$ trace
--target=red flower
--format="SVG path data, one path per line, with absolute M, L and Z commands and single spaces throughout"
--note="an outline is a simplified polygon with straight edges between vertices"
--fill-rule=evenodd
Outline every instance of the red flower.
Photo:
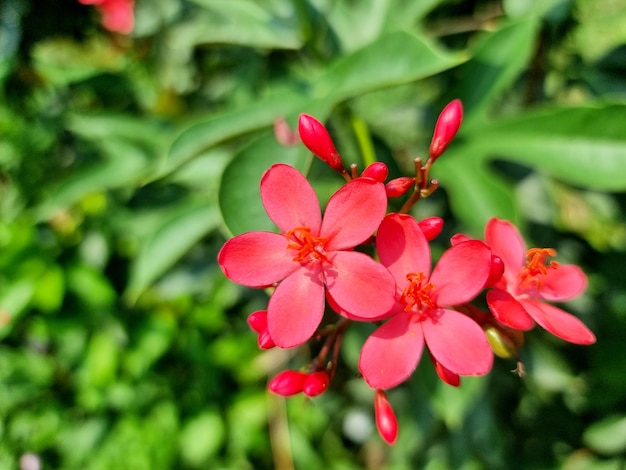
M 390 310 L 394 302 L 395 283 L 388 270 L 365 254 L 353 251 L 354 247 L 370 237 L 385 214 L 387 201 L 383 184 L 368 178 L 357 178 L 340 188 L 330 199 L 323 220 L 318 200 L 311 186 L 303 175 L 288 165 L 278 164 L 271 167 L 263 176 L 260 185 L 262 202 L 271 220 L 278 226 L 282 233 L 262 232 L 250 232 L 239 235 L 226 242 L 218 255 L 218 261 L 226 277 L 238 283 L 252 287 L 265 287 L 279 283 L 269 301 L 267 312 L 267 325 L 271 339 L 279 346 L 284 348 L 296 346 L 306 341 L 313 335 L 320 323 L 324 312 L 325 297 L 348 315 L 361 319 L 377 318 Z
M 389 269 L 397 282 L 398 290 L 396 309 L 393 316 L 367 339 L 361 352 L 359 367 L 366 381 L 372 388 L 385 389 L 393 387 L 404 381 L 416 369 L 425 343 L 436 362 L 452 374 L 465 375 L 480 375 L 489 372 L 494 358 L 481 327 L 467 316 L 443 307 L 462 304 L 471 300 L 481 291 L 490 272 L 491 252 L 482 241 L 471 240 L 461 243 L 447 250 L 442 256 L 431 275 L 431 259 L 430 248 L 424 234 L 415 220 L 411 216 L 400 214 L 389 214 L 379 226 L 376 244 L 381 263 Z
M 548 301 L 560 302 L 570 300 L 583 292 L 587 284 L 587 277 L 579 267 L 574 265 L 564 265 L 547 259 L 556 256 L 555 250 L 548 248 L 532 248 L 527 251 L 525 241 L 515 226 L 508 221 L 492 218 L 487 224 L 485 230 L 485 242 L 491 247 L 493 254 L 502 259 L 504 266 L 504 272 L 502 277 L 487 294 L 488 305 L 495 318 L 504 325 L 520 330 L 527 330 L 533 328 L 535 322 L 554 335 L 567 341 L 578 344 L 591 344 L 595 342 L 595 336 L 580 320 L 561 309 L 543 302 Z

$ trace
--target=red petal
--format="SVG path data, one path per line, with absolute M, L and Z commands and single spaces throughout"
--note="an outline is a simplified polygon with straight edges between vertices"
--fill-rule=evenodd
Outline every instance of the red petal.
M 485 240 L 491 249 L 493 254 L 501 258 L 505 265 L 504 276 L 510 287 L 517 285 L 517 276 L 525 261 L 526 249 L 525 241 L 517 229 L 511 222 L 495 218 L 491 218 L 488 222 L 485 228 Z
M 287 239 L 278 233 L 260 232 L 250 232 L 239 235 L 227 241 L 218 254 L 218 262 L 225 275 L 233 281 L 251 287 L 263 287 L 268 286 L 283 279 L 301 267 L 298 263 L 293 262 L 293 252 L 287 251 Z
M 471 240 L 451 247 L 442 254 L 430 278 L 430 282 L 434 285 L 433 298 L 439 306 L 450 306 L 457 305 L 471 301 L 483 288 L 489 276 L 491 269 L 491 250 L 481 241 Z
M 390 271 L 401 290 L 407 286 L 406 274 L 423 272 L 427 278 L 430 274 L 431 260 L 430 247 L 424 234 L 415 220 L 410 215 L 391 213 L 383 220 L 378 230 L 376 241 L 376 247 L 381 262 Z
M 430 310 L 430 317 L 422 322 L 422 327 L 426 343 L 431 353 L 438 362 L 452 373 L 462 375 L 479 375 L 486 374 L 491 368 L 493 361 L 493 355 L 485 334 L 478 324 L 468 317 L 456 311 L 444 309 Z
M 542 278 L 540 292 L 541 297 L 546 300 L 559 302 L 569 300 L 579 295 L 586 289 L 587 283 L 587 277 L 583 271 L 577 265 L 559 265 L 558 269 L 549 269 L 547 274 Z
M 321 209 L 316 195 L 308 180 L 297 170 L 289 165 L 281 164 L 274 164 L 262 177 L 260 187 L 263 204 L 270 219 L 284 232 L 300 227 L 309 227 L 313 236 L 317 236 L 321 225 Z
M 551 305 L 535 300 L 521 300 L 520 302 L 537 323 L 545 329 L 556 336 L 566 341 L 576 344 L 587 345 L 595 343 L 596 339 L 594 334 L 577 318 L 561 309 Z
M 423 348 L 423 336 L 421 324 L 410 320 L 410 315 L 401 313 L 393 317 L 379 328 L 367 339 L 362 348 L 359 363 L 359 368 L 365 380 L 371 388 L 387 389 L 394 387 L 406 380 L 415 369 L 420 359 Z
M 324 275 L 328 294 L 338 306 L 342 310 L 352 317 L 364 319 L 373 319 L 385 314 L 395 305 L 396 284 L 392 276 L 386 268 L 365 254 L 358 252 L 339 251 L 332 254 L 331 265 L 324 265 Z
M 493 289 L 487 292 L 486 299 L 490 310 L 498 322 L 515 329 L 520 330 L 529 330 L 533 328 L 534 322 L 522 305 L 506 291 L 499 289 Z
M 317 272 L 307 269 L 300 269 L 280 283 L 271 297 L 268 304 L 268 330 L 272 339 L 277 346 L 284 348 L 297 346 L 305 342 L 313 336 L 322 319 L 324 310 L 324 289 L 321 279 L 321 272 Z
M 384 216 L 387 208 L 387 201 L 383 184 L 368 178 L 358 178 L 343 186 L 336 192 L 330 198 L 325 211 L 320 236 L 329 238 L 329 242 L 326 248 L 331 251 L 346 249 L 351 249 L 365 240 L 375 232 Z

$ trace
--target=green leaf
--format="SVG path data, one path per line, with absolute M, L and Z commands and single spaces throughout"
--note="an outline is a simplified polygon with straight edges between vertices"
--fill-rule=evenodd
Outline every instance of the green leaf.
M 223 443 L 226 434 L 224 423 L 221 417 L 217 412 L 211 411 L 207 411 L 193 418 L 186 423 L 181 431 L 179 440 L 181 456 L 186 465 L 196 468 L 206 468 L 205 466 L 209 461 L 219 450 Z
M 86 195 L 98 191 L 130 185 L 135 186 L 147 171 L 148 156 L 143 149 L 131 143 L 116 139 L 100 141 L 105 158 L 104 160 L 87 168 L 80 170 L 69 176 L 55 187 L 47 198 L 37 210 L 39 218 L 47 219 L 59 210 L 64 209 L 73 204 Z
M 267 134 L 248 146 L 230 162 L 223 175 L 219 192 L 219 204 L 225 224 L 232 233 L 236 234 L 248 231 L 265 230 L 275 230 L 275 226 L 269 219 L 261 203 L 259 185 L 262 175 L 274 163 L 287 163 L 304 172 L 310 163 L 311 159 L 309 151 L 302 145 L 291 147 L 284 147 L 277 143 L 273 134 Z
M 535 111 L 516 117 L 491 123 L 483 127 L 480 132 L 473 132 L 467 144 L 471 147 L 465 150 L 466 154 L 480 155 L 484 158 L 497 158 L 516 162 L 539 170 L 564 182 L 585 187 L 613 191 L 621 191 L 626 189 L 626 138 L 623 125 L 626 120 L 626 105 L 619 104 L 605 105 L 585 106 L 566 108 L 555 108 Z
M 439 159 L 433 167 L 433 175 L 438 176 L 439 182 L 448 195 L 453 214 L 463 221 L 467 227 L 473 231 L 476 236 L 482 236 L 485 224 L 489 218 L 496 216 L 519 223 L 513 188 L 505 184 L 496 174 L 491 171 L 477 158 L 471 148 L 459 146 L 450 149 Z
M 273 49 L 299 49 L 302 45 L 302 40 L 296 15 L 289 3 L 283 2 L 281 6 L 273 2 L 275 9 L 265 2 L 258 2 L 250 0 L 193 0 L 203 8 L 195 11 L 188 21 L 179 23 L 171 32 L 171 37 L 175 39 L 172 46 L 179 47 L 184 47 L 191 44 L 219 43 L 234 44 L 258 48 Z
M 130 301 L 134 301 L 149 285 L 169 268 L 185 253 L 204 236 L 218 226 L 219 221 L 217 212 L 213 204 L 203 201 L 187 201 L 175 212 L 166 219 L 147 237 L 132 264 L 129 284 L 125 295 Z
M 372 91 L 421 79 L 441 72 L 457 65 L 464 60 L 462 56 L 447 53 L 427 38 L 404 32 L 397 32 L 383 36 L 367 46 L 347 56 L 338 59 L 315 84 L 314 96 L 327 97 L 332 101 L 337 102 Z
M 454 98 L 459 98 L 463 103 L 466 119 L 463 127 L 468 128 L 471 124 L 472 119 L 482 120 L 487 109 L 515 80 L 526 68 L 535 44 L 535 38 L 539 25 L 539 20 L 534 17 L 511 23 L 493 32 L 485 33 L 471 50 L 472 58 L 458 69 L 458 86 L 453 89 Z
M 600 453 L 607 455 L 614 455 L 623 453 L 626 449 L 626 416 L 622 415 L 613 415 L 591 425 L 585 432 L 583 436 L 584 442 L 592 449 Z
M 66 85 L 73 82 L 79 81 L 100 73 L 120 71 L 126 63 L 126 58 L 119 48 L 116 48 L 113 42 L 107 41 L 100 37 L 93 36 L 88 40 L 80 42 L 75 42 L 66 38 L 49 38 L 35 44 L 32 53 L 35 68 L 40 75 L 50 82 L 59 85 Z
M 413 30 L 423 17 L 444 0 L 363 0 L 356 2 L 352 0 L 313 0 L 311 2 L 317 10 L 321 12 L 331 27 L 333 33 L 340 45 L 340 49 L 345 52 L 350 52 L 367 45 L 386 33 L 395 32 L 401 30 Z

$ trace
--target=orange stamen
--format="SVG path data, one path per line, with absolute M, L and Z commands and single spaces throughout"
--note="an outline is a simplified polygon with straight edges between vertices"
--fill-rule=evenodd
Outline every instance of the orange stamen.
M 297 253 L 293 260 L 294 262 L 307 263 L 315 261 L 324 261 L 329 262 L 326 256 L 325 245 L 329 242 L 327 238 L 312 236 L 310 229 L 306 227 L 299 227 L 288 231 L 284 234 L 288 241 L 287 249 L 295 250 Z
M 425 278 L 424 273 L 410 273 L 405 277 L 410 283 L 404 290 L 401 296 L 401 300 L 406 304 L 404 309 L 407 313 L 417 307 L 417 310 L 421 310 L 427 308 L 435 308 L 436 306 L 430 295 L 435 286 L 429 282 L 424 284 Z
M 547 258 L 556 256 L 556 251 L 551 248 L 530 248 L 526 254 L 526 262 L 518 274 L 520 281 L 520 289 L 535 288 L 538 292 L 542 287 L 541 282 L 543 277 L 547 274 L 550 269 L 558 269 L 559 265 L 555 260 L 548 261 Z

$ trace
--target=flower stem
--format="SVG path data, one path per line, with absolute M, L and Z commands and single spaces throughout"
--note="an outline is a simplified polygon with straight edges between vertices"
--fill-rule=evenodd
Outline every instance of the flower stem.
M 367 125 L 363 119 L 357 116 L 352 116 L 351 121 L 352 126 L 355 133 L 361 154 L 362 154 L 364 165 L 366 167 L 376 161 L 376 157 L 370 134 Z

